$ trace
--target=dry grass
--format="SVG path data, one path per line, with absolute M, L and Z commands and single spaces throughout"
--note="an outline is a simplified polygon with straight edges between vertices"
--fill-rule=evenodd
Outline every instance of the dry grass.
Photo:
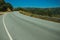
M 0 12 L 0 15 L 2 15 L 6 12 Z
M 32 13 L 26 12 L 20 10 L 20 14 L 21 13 L 25 15 L 30 16 L 32 15 Z
M 11 12 L 12 11 L 7 11 L 5 12 L 0 12 L 0 15 L 4 15 L 3 14 Z
M 58 19 L 54 18 L 45 16 L 42 16 L 34 14 L 28 12 L 22 11 L 20 10 L 19 12 L 25 15 L 33 17 L 42 19 L 50 21 L 56 22 L 60 23 L 60 19 L 56 18 Z

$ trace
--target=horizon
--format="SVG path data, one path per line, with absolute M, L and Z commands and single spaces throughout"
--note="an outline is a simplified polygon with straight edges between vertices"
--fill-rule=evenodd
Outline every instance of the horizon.
M 25 7 L 26 9 L 26 7 L 39 8 L 53 8 L 60 7 L 60 0 L 4 0 L 7 2 L 11 3 L 14 8 L 21 7 Z

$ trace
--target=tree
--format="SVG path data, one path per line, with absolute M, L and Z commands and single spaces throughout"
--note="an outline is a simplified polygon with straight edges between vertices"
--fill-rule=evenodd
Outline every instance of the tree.
M 13 6 L 9 3 L 7 3 L 3 0 L 0 0 L 0 11 L 9 11 L 6 9 L 10 8 L 8 9 L 13 10 Z
M 10 9 L 12 11 L 13 10 L 13 6 L 9 3 L 6 3 L 6 7 Z

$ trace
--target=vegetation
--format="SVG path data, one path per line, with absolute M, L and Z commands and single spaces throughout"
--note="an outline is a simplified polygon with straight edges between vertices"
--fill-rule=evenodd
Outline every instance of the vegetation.
M 59 22 L 60 24 L 60 7 L 56 8 L 25 8 L 19 7 L 21 8 L 16 8 L 13 10 L 17 11 L 21 11 L 19 12 L 25 15 L 30 16 L 37 18 L 39 18 L 52 21 Z
M 8 9 L 13 10 L 13 8 L 11 4 L 9 3 L 7 3 L 3 0 L 1 0 L 0 3 L 0 11 L 9 11 L 6 9 L 10 8 Z
M 27 12 L 29 12 L 33 14 L 44 16 L 55 17 L 59 17 L 60 19 L 60 7 L 56 8 L 17 8 L 13 10 L 17 11 L 15 10 L 21 10 Z

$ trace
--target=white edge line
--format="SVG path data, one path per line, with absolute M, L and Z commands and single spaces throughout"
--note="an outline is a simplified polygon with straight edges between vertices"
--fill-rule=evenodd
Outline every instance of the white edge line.
M 5 18 L 7 14 L 4 14 L 3 17 L 3 24 L 6 32 L 10 40 L 14 40 L 13 39 L 10 34 L 6 26 L 4 19 Z

